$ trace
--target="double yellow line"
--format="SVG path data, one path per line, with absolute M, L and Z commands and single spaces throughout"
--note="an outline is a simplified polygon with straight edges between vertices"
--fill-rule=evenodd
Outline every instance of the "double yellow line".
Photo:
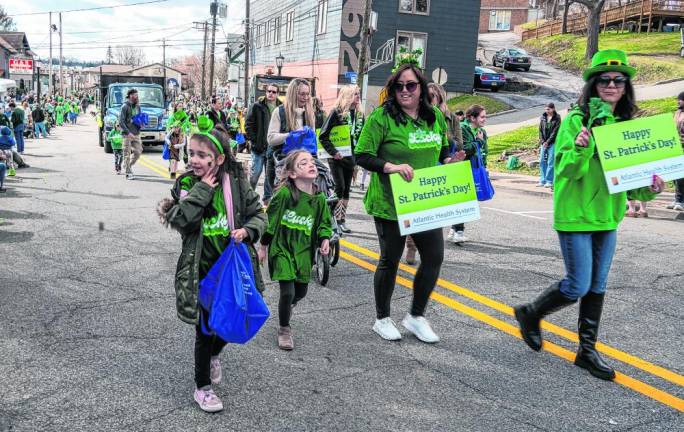
M 622 351 L 600 342 L 596 346 L 598 351 L 605 355 L 679 386 L 684 386 L 684 376 Z M 518 327 L 473 308 L 437 292 L 433 292 L 431 298 L 441 304 L 517 338 L 522 339 Z M 616 371 L 615 382 L 684 413 L 684 400 L 627 375 Z M 440 278 L 437 282 L 437 286 L 473 301 L 508 316 L 513 316 L 513 307 Z M 543 320 L 541 328 L 573 343 L 578 343 L 578 335 L 574 332 Z M 545 339 L 542 349 L 570 362 L 574 361 L 575 353 Z M 376 252 L 342 239 L 341 246 L 348 250 L 377 261 L 380 257 Z M 353 264 L 372 272 L 376 272 L 376 265 L 342 250 L 339 257 Z M 145 157 L 140 157 L 139 163 L 165 178 L 170 178 L 167 168 Z M 413 281 L 401 276 L 397 276 L 397 284 L 412 290 Z M 400 269 L 414 277 L 417 269 L 400 263 Z
M 597 343 L 597 350 L 608 356 L 680 386 L 684 386 L 684 377 L 676 373 L 601 343 Z M 517 338 L 522 339 L 518 327 L 475 309 L 437 292 L 433 292 L 431 298 L 439 303 Z M 684 411 L 684 400 L 617 371 L 615 382 L 649 397 L 679 411 Z M 513 316 L 513 308 L 509 306 L 440 278 L 437 282 L 437 286 L 467 298 L 509 316 Z M 570 362 L 574 362 L 575 353 L 545 339 L 542 349 Z M 550 323 L 543 321 L 542 328 L 572 342 L 579 342 L 576 333 Z M 374 260 L 378 259 L 379 255 L 375 252 L 345 240 L 341 240 L 341 246 L 347 249 L 358 253 Z M 377 271 L 375 265 L 358 257 L 342 251 L 340 255 L 342 259 L 373 272 Z M 397 284 L 412 289 L 413 281 L 401 276 L 397 276 Z M 400 269 L 414 276 L 417 269 L 400 263 Z

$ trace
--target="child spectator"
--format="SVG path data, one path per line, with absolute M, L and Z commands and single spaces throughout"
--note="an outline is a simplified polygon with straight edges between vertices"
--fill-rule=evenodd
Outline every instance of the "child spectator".
M 8 172 L 8 176 L 15 176 L 16 172 L 16 168 L 13 159 L 13 148 L 16 144 L 16 142 L 12 136 L 12 132 L 9 128 L 5 126 L 0 126 L 0 153 L 3 153 L 5 155 L 4 162 L 6 166 Z
M 111 143 L 111 147 L 113 151 L 114 157 L 114 168 L 117 175 L 121 174 L 122 165 L 123 157 L 123 138 L 118 122 L 117 122 L 115 126 L 109 133 L 107 136 L 107 140 Z
M 6 192 L 6 189 L 2 186 L 4 186 L 4 181 L 6 174 L 7 170 L 6 159 L 7 157 L 5 153 L 6 152 L 0 151 L 0 193 L 2 193 Z

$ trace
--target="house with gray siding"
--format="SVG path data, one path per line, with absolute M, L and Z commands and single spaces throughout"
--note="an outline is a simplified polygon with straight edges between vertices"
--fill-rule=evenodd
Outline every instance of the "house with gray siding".
M 251 74 L 277 73 L 276 58 L 281 55 L 284 59 L 282 75 L 316 79 L 316 93 L 323 98 L 325 106 L 329 108 L 334 103 L 339 87 L 355 81 L 361 44 L 361 28 L 365 0 L 285 0 L 279 3 L 268 0 L 251 0 Z M 378 17 L 372 33 L 369 53 L 372 63 L 368 82 L 367 109 L 377 105 L 377 97 L 392 69 L 395 55 L 402 46 L 412 49 L 423 48 L 421 63 L 429 79 L 435 69 L 442 68 L 447 74 L 446 90 L 451 93 L 472 91 L 480 11 L 480 0 L 459 1 L 459 7 L 454 7 L 455 0 L 375 0 L 372 8 Z

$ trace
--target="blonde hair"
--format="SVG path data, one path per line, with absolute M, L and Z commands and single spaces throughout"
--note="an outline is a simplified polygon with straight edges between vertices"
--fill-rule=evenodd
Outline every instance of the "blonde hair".
M 447 98 L 445 89 L 440 85 L 436 83 L 428 83 L 428 89 L 433 91 L 439 97 L 440 101 L 438 105 L 437 105 L 441 112 L 448 117 L 449 109 L 446 103 L 446 98 Z
M 301 86 L 306 85 L 311 89 L 311 84 L 305 79 L 301 78 L 297 78 L 292 80 L 288 86 L 286 93 L 284 105 L 288 130 L 291 131 L 299 129 L 297 122 L 297 115 L 296 110 L 298 107 L 298 93 Z M 311 98 L 310 96 L 307 103 L 304 108 L 303 119 L 306 124 L 311 128 L 315 128 L 315 117 Z M 282 123 L 286 119 L 280 119 Z
M 350 85 L 346 85 L 341 88 L 337 99 L 335 105 L 335 107 L 339 114 L 343 116 L 348 114 L 352 106 L 355 105 L 354 100 L 355 93 L 359 90 L 358 86 L 351 84 Z M 354 108 L 357 112 L 359 109 L 358 104 Z
M 281 179 L 275 190 L 275 192 L 284 187 L 289 188 L 292 197 L 295 203 L 297 203 L 300 196 L 300 192 L 290 175 L 295 173 L 295 169 L 297 160 L 300 155 L 304 154 L 311 155 L 308 151 L 299 149 L 288 153 L 283 162 L 283 167 L 281 173 Z

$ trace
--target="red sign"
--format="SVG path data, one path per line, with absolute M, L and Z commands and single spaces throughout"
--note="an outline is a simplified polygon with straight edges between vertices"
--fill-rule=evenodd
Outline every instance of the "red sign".
M 9 70 L 10 74 L 17 73 L 22 74 L 20 73 L 29 74 L 33 73 L 33 59 L 11 58 L 9 60 Z

